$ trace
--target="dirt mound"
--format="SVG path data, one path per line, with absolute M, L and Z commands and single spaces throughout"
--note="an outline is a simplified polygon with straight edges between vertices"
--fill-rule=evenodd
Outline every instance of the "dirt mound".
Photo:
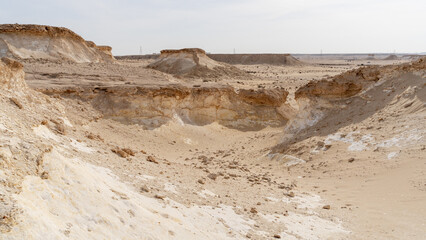
M 55 61 L 66 60 L 79 63 L 84 62 L 112 62 L 114 58 L 111 53 L 111 47 L 103 46 L 97 46 L 92 42 L 86 41 L 80 36 L 66 28 L 39 25 L 2 24 L 0 27 L 0 57 L 9 57 L 17 59 L 45 59 Z
M 301 65 L 304 63 L 289 54 L 206 54 L 212 59 L 220 62 L 224 62 L 230 64 L 237 64 L 250 65 L 258 64 L 281 65 Z
M 393 54 L 391 55 L 387 56 L 389 57 L 384 58 L 384 60 L 398 60 L 399 59 L 398 56 L 397 56 Z
M 172 50 L 162 50 L 159 59 L 153 63 L 152 63 L 147 67 L 178 76 L 192 78 L 203 78 L 240 77 L 248 78 L 250 75 L 235 67 L 222 63 L 216 62 L 207 56 L 204 50 L 196 48 L 186 48 L 188 49 Z

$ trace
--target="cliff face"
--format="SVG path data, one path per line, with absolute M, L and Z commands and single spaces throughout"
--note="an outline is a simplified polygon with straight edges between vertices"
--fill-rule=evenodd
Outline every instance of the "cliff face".
M 146 88 L 142 87 L 122 88 L 117 87 L 90 89 L 70 89 L 57 91 L 51 90 L 44 91 L 48 94 L 60 94 L 61 96 L 72 97 L 90 101 L 92 105 L 103 113 L 105 117 L 127 123 L 135 123 L 143 125 L 149 128 L 154 128 L 164 124 L 173 119 L 189 124 L 202 125 L 217 122 L 225 126 L 242 130 L 249 129 L 259 129 L 268 126 L 282 126 L 288 121 L 283 110 L 288 92 L 280 89 L 268 90 L 236 90 L 230 87 L 190 88 L 177 85 L 154 88 Z
M 160 56 L 157 61 L 148 65 L 148 68 L 154 69 L 177 76 L 192 78 L 204 78 L 237 77 L 250 78 L 250 75 L 235 67 L 222 63 L 217 62 L 209 58 L 206 54 L 204 50 L 196 48 L 186 48 L 188 49 L 172 50 L 162 50 Z
M 108 62 L 114 60 L 110 51 L 104 47 L 98 47 L 92 42 L 85 41 L 83 38 L 70 30 L 62 27 L 55 27 L 40 25 L 30 25 L 4 24 L 0 26 L 0 57 L 9 57 L 17 59 L 45 59 L 55 61 L 62 60 L 66 60 L 74 62 Z

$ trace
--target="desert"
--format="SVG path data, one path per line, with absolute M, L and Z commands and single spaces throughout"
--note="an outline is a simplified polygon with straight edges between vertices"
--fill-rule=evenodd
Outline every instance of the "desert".
M 45 25 L 1 24 L 0 32 L 0 239 L 426 239 L 426 57 L 422 55 L 390 54 L 307 54 L 217 54 L 193 46 L 181 49 L 165 49 L 159 54 L 113 56 L 110 46 L 99 46 L 67 28 Z

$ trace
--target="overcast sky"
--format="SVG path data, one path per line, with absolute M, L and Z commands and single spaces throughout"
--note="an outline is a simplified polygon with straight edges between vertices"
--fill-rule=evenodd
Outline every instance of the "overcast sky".
M 0 23 L 40 24 L 67 27 L 87 40 L 91 40 L 100 45 L 111 45 L 115 55 L 138 54 L 141 45 L 144 54 L 158 52 L 162 49 L 171 48 L 198 47 L 214 53 L 232 53 L 234 49 L 238 53 L 321 53 L 337 53 L 404 52 L 426 52 L 426 0 L 246 0 L 131 0 L 0 0 Z

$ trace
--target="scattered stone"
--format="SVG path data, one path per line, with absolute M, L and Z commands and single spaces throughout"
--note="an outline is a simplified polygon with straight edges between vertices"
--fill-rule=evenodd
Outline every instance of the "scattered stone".
M 98 135 L 92 134 L 94 133 L 88 133 L 86 136 L 88 139 L 95 140 L 103 141 L 103 138 Z
M 116 149 L 111 149 L 111 151 L 115 153 L 121 157 L 124 158 L 126 158 L 130 155 L 124 151 L 123 150 L 119 148 L 114 148 Z
M 145 185 L 144 185 L 140 187 L 140 191 L 143 192 L 150 192 L 150 189 Z
M 158 164 L 158 162 L 154 157 L 150 155 L 151 156 L 147 156 L 146 160 L 149 162 L 151 162 L 157 164 Z
M 207 175 L 207 177 L 213 180 L 217 180 L 215 179 L 219 176 L 218 175 L 214 173 L 211 173 Z
M 42 173 L 40 176 L 41 179 L 48 179 L 49 175 L 48 172 L 45 171 L 43 172 Z
M 295 196 L 294 192 L 290 192 L 288 193 L 284 193 L 284 195 L 285 195 L 292 198 Z
M 256 214 L 259 212 L 255 209 L 257 208 L 255 208 L 254 207 L 250 209 L 250 213 Z
M 155 198 L 159 199 L 164 200 L 165 196 L 156 194 L 155 193 L 154 198 Z
M 203 179 L 199 179 L 197 182 L 201 184 L 205 184 L 204 180 Z
M 131 156 L 135 156 L 135 151 L 131 150 L 133 149 L 126 148 L 122 148 L 123 151 L 127 153 L 127 154 Z
M 147 152 L 143 150 L 140 150 L 141 153 L 146 154 L 147 154 Z
M 329 210 L 330 209 L 330 205 L 326 205 L 322 207 L 324 208 L 322 209 L 326 209 Z
M 355 158 L 349 158 L 348 161 L 350 163 L 354 162 L 355 160 Z
M 23 105 L 19 102 L 19 100 L 13 97 L 8 99 L 12 100 L 10 101 L 13 102 L 19 109 L 23 109 Z
M 281 236 L 277 234 L 276 233 L 273 237 L 277 239 L 281 239 Z
M 60 122 L 57 122 L 56 120 L 55 125 L 55 129 L 59 134 L 64 135 L 65 135 L 65 127 L 64 123 Z

